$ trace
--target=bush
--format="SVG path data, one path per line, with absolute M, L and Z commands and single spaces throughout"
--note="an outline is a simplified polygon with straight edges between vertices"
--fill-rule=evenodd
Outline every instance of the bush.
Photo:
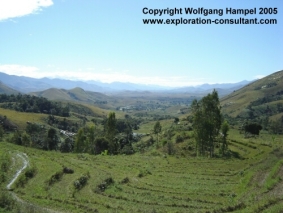
M 141 178 L 149 174 L 149 175 L 153 174 L 147 169 L 143 169 L 145 170 L 140 170 L 139 174 L 138 175 L 139 178 Z
M 66 167 L 63 168 L 63 173 L 68 174 L 73 174 L 74 172 L 74 170 L 70 168 Z
M 11 193 L 9 193 L 6 191 L 1 191 L 0 194 L 0 207 L 6 210 L 10 211 L 14 208 L 15 204 L 15 202 L 10 194 Z
M 33 178 L 36 174 L 37 173 L 37 169 L 34 167 L 30 167 L 32 168 L 28 168 L 25 173 L 26 178 L 29 179 Z
M 100 193 L 105 191 L 107 188 L 108 187 L 113 184 L 114 184 L 114 179 L 111 177 L 107 178 L 102 182 L 103 183 L 98 184 L 95 190 L 96 193 Z
M 165 146 L 167 144 L 167 140 L 166 139 L 162 139 L 161 142 L 162 146 Z
M 33 178 L 36 174 L 37 170 L 35 167 L 30 167 L 32 168 L 28 168 L 25 172 L 24 174 L 21 174 L 16 183 L 16 187 L 24 187 L 26 183 L 27 183 L 29 179 Z
M 260 124 L 254 123 L 249 123 L 244 126 L 245 133 L 250 133 L 254 135 L 259 135 L 260 130 L 262 130 L 262 126 Z
M 120 183 L 122 184 L 126 184 L 130 182 L 129 178 L 127 177 L 123 179 Z
M 120 153 L 123 154 L 129 155 L 134 154 L 134 151 L 132 146 L 130 145 L 132 144 L 127 144 L 129 145 L 125 145 L 121 150 Z
M 173 155 L 175 152 L 174 145 L 171 141 L 167 143 L 167 150 L 169 155 Z
M 16 183 L 16 187 L 25 187 L 23 186 L 27 183 L 27 179 L 25 175 L 20 175 L 20 176 L 17 181 Z
M 64 173 L 62 172 L 64 171 L 59 171 L 57 172 L 51 176 L 49 180 L 47 182 L 49 186 L 55 183 L 56 182 L 60 181 L 62 178 Z
M 177 135 L 175 141 L 177 143 L 183 142 L 184 140 L 184 139 L 181 135 Z
M 5 172 L 0 172 L 0 184 L 6 181 L 7 180 L 7 176 Z
M 9 168 L 11 162 L 10 158 L 8 154 L 3 154 L 5 155 L 1 156 L 1 172 L 7 172 Z
M 88 172 L 87 174 L 83 174 L 81 177 L 74 181 L 74 186 L 76 190 L 80 190 L 81 189 L 86 185 L 89 178 L 90 178 L 90 174 Z

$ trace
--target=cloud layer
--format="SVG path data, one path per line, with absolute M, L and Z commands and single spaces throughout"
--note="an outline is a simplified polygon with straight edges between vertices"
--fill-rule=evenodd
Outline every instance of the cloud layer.
M 53 5 L 53 4 L 52 0 L 1 0 L 0 3 L 0 21 L 12 18 L 24 16 L 29 14 L 36 13 L 41 10 L 42 7 L 47 7 Z
M 207 82 L 207 79 L 193 79 L 186 76 L 162 76 L 164 77 L 156 76 L 140 76 L 129 75 L 127 71 L 123 72 L 112 71 L 111 69 L 102 70 L 98 71 L 92 68 L 82 69 L 71 71 L 67 70 L 63 70 L 50 66 L 48 68 L 52 70 L 44 71 L 36 67 L 20 65 L 10 64 L 0 64 L 0 72 L 2 72 L 11 75 L 23 76 L 37 78 L 49 77 L 50 78 L 58 78 L 72 80 L 81 80 L 85 81 L 94 80 L 98 80 L 105 83 L 118 82 L 129 82 L 138 84 L 157 85 L 163 86 L 176 87 L 192 85 L 199 85 Z

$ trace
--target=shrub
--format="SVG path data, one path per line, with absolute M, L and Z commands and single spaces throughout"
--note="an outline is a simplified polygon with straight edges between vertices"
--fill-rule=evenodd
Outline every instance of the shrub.
M 122 154 L 130 155 L 135 153 L 134 152 L 133 148 L 131 144 L 127 144 L 129 145 L 125 145 L 120 152 Z
M 177 135 L 175 141 L 177 143 L 183 142 L 184 140 L 184 139 L 181 135 Z
M 66 167 L 63 168 L 63 173 L 68 174 L 73 174 L 74 172 L 74 170 L 70 168 Z
M 104 192 L 107 188 L 108 187 L 113 184 L 114 184 L 114 179 L 111 177 L 106 178 L 102 183 L 101 183 L 96 186 L 95 192 L 98 193 Z
M 162 146 L 165 146 L 167 144 L 167 140 L 166 139 L 162 139 L 161 142 Z
M 6 173 L 4 172 L 0 172 L 0 184 L 6 181 L 7 179 Z
M 36 167 L 31 167 L 27 169 L 24 173 L 25 174 L 21 174 L 16 183 L 16 187 L 24 187 L 25 185 L 28 181 L 28 180 L 32 178 L 36 175 L 37 171 Z
M 90 174 L 88 173 L 84 174 L 81 176 L 81 177 L 74 181 L 74 186 L 76 190 L 79 190 L 83 188 L 87 183 L 88 179 L 90 178 Z
M 0 207 L 6 210 L 11 211 L 15 205 L 15 201 L 14 200 L 10 194 L 11 193 L 7 193 L 7 191 L 1 191 L 0 194 Z
M 126 184 L 130 182 L 129 178 L 127 177 L 123 179 L 120 183 L 122 184 Z
M 173 155 L 175 152 L 174 145 L 171 141 L 167 143 L 167 150 L 169 155 Z
M 7 172 L 9 168 L 11 162 L 10 158 L 8 154 L 3 154 L 5 155 L 1 156 L 1 171 L 3 172 Z
M 140 170 L 139 174 L 138 175 L 139 178 L 141 178 L 149 174 L 151 175 L 152 173 L 147 169 L 143 169 L 145 170 Z
M 20 175 L 20 176 L 17 181 L 16 183 L 16 187 L 25 187 L 23 186 L 27 183 L 27 179 L 25 175 Z
M 34 167 L 30 167 L 32 168 L 28 168 L 25 173 L 25 175 L 27 179 L 33 178 L 36 174 L 37 173 L 37 169 Z
M 51 185 L 55 183 L 56 182 L 60 181 L 61 180 L 64 173 L 62 172 L 64 171 L 59 171 L 57 172 L 50 177 L 48 181 L 47 180 L 48 185 Z

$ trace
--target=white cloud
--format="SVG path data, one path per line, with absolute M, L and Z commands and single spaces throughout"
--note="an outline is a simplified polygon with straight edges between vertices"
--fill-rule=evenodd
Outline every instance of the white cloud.
M 50 65 L 47 66 L 48 71 L 43 71 L 36 67 L 31 66 L 15 65 L 11 64 L 1 65 L 0 63 L 0 71 L 10 75 L 27 76 L 27 77 L 40 78 L 46 77 L 53 78 L 58 78 L 72 80 L 80 80 L 84 81 L 91 80 L 98 80 L 105 83 L 118 82 L 129 82 L 138 84 L 157 85 L 174 87 L 191 86 L 199 85 L 205 83 L 205 79 L 191 79 L 187 76 L 162 76 L 164 77 L 156 76 L 136 76 L 129 74 L 128 70 L 121 72 L 115 72 L 111 69 L 107 69 L 98 71 L 93 68 L 79 69 L 75 71 L 62 70 L 61 68 L 55 68 L 54 66 Z
M 41 10 L 42 7 L 47 7 L 53 5 L 53 4 L 52 0 L 1 0 L 0 3 L 0 21 L 2 20 L 9 19 L 11 18 L 24 16 L 29 14 L 36 13 Z
M 254 76 L 254 79 L 260 79 L 266 77 L 266 75 L 258 75 Z
M 10 75 L 27 76 L 32 77 L 37 73 L 39 69 L 36 67 L 29 66 L 17 65 L 10 64 L 6 65 L 1 65 L 0 63 L 0 72 L 3 72 Z

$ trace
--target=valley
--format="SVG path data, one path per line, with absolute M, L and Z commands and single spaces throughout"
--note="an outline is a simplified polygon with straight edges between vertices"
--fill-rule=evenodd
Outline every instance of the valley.
M 0 120 L 1 124 L 0 139 L 0 212 L 206 212 L 283 212 L 283 206 L 283 118 L 282 104 L 283 70 L 234 90 L 226 96 L 215 96 L 218 90 L 212 90 L 206 93 L 174 93 L 147 91 L 122 91 L 115 93 L 103 93 L 90 91 L 77 87 L 69 89 L 50 88 L 44 91 L 18 94 L 12 92 L 7 85 L 3 86 L 0 104 Z M 219 116 L 221 125 L 227 121 L 226 132 L 219 126 L 213 139 L 203 137 L 212 124 L 204 121 L 209 119 L 206 114 L 212 113 L 214 105 L 205 112 L 205 105 L 214 103 Z M 206 129 L 197 125 L 208 125 Z M 259 127 L 258 132 L 251 128 Z M 15 199 L 12 194 L 16 195 L 20 199 Z

